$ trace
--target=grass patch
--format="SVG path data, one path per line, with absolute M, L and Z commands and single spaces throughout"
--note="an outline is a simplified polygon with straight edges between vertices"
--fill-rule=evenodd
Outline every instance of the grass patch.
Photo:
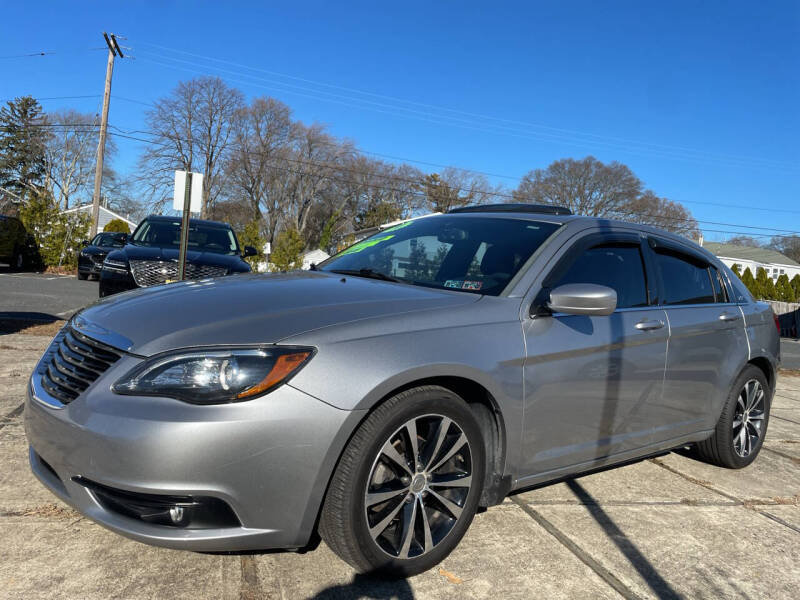
M 33 320 L 11 319 L 0 319 L 0 334 L 9 334 L 16 333 L 28 335 L 46 336 L 53 337 L 61 328 L 65 322 L 64 320 L 57 320 L 50 322 L 45 322 Z

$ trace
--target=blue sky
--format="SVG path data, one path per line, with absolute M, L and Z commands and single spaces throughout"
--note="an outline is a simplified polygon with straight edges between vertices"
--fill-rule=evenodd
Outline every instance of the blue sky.
M 116 61 L 109 123 L 128 131 L 142 128 L 145 104 L 169 92 L 178 81 L 201 73 L 218 74 L 249 96 L 272 95 L 291 105 L 296 119 L 326 123 L 332 133 L 352 139 L 362 150 L 430 163 L 453 165 L 491 173 L 493 181 L 514 187 L 522 174 L 563 157 L 593 156 L 625 163 L 657 194 L 686 203 L 712 240 L 729 236 L 712 230 L 747 231 L 744 226 L 800 231 L 800 2 L 697 2 L 448 2 L 349 2 L 44 2 L 8 4 L 0 28 L 0 57 L 43 51 L 54 52 L 48 56 L 0 59 L 0 100 L 28 94 L 41 98 L 86 95 L 95 97 L 41 101 L 47 110 L 70 106 L 88 112 L 98 111 L 106 63 L 101 31 L 125 35 L 135 60 Z M 132 169 L 141 145 L 121 138 L 117 169 Z

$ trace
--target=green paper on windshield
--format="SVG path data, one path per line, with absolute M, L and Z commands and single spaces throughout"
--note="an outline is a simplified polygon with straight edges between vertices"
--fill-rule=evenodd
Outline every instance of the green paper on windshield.
M 376 245 L 382 242 L 393 238 L 395 235 L 388 235 L 375 238 L 367 239 L 354 245 L 340 253 L 339 256 L 357 253 L 363 250 Z

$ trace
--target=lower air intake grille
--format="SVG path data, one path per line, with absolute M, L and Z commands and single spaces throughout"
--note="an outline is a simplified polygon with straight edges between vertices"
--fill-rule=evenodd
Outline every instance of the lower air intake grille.
M 130 260 L 131 272 L 135 282 L 139 287 L 145 287 L 163 284 L 170 280 L 178 280 L 178 263 L 171 261 L 152 261 Z M 225 267 L 210 265 L 199 265 L 191 263 L 186 263 L 186 279 L 200 279 L 227 275 L 227 271 Z
M 41 384 L 46 392 L 64 404 L 68 404 L 80 395 L 85 389 L 122 356 L 122 353 L 89 338 L 67 326 L 54 340 L 46 358 L 40 365 Z

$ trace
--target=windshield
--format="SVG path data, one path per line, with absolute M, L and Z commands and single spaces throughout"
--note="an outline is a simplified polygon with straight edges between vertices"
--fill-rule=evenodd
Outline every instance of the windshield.
M 229 228 L 216 225 L 189 223 L 188 249 L 191 250 L 224 254 L 237 254 L 239 250 L 237 241 L 233 231 Z M 131 243 L 144 246 L 179 249 L 180 245 L 180 239 L 181 219 L 175 219 L 174 221 L 146 220 L 139 225 L 132 236 Z
M 318 269 L 330 272 L 349 272 L 354 275 L 373 276 L 377 275 L 411 284 L 443 288 L 487 295 L 498 295 L 528 259 L 560 225 L 520 219 L 472 217 L 433 216 L 410 221 L 385 230 L 357 243 L 324 262 Z
M 117 233 L 100 233 L 91 241 L 92 245 L 99 246 L 108 246 L 120 248 L 124 246 L 123 238 L 123 234 Z

